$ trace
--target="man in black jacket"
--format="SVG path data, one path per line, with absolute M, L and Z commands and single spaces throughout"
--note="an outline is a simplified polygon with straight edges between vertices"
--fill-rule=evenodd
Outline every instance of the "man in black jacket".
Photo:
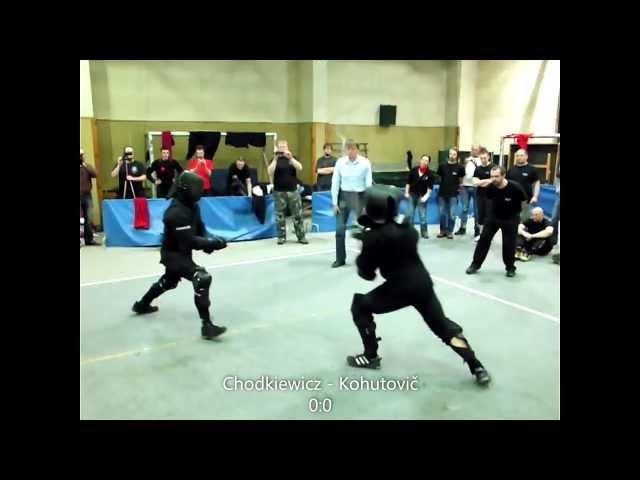
M 434 290 L 431 278 L 417 252 L 418 232 L 403 217 L 397 216 L 399 197 L 389 186 L 377 185 L 367 189 L 366 212 L 357 222 L 365 228 L 353 236 L 362 241 L 362 250 L 356 261 L 359 276 L 366 280 L 375 280 L 377 268 L 386 282 L 364 295 L 358 293 L 354 295 L 351 310 L 354 322 L 360 334 L 364 347 L 364 353 L 347 357 L 348 365 L 359 368 L 380 368 L 381 360 L 377 353 L 379 340 L 376 336 L 376 326 L 373 315 L 387 313 L 412 305 L 421 315 L 431 330 L 463 359 L 480 385 L 486 385 L 491 381 L 491 377 L 477 358 L 463 334 L 460 326 L 446 317 Z
M 192 250 L 201 250 L 209 254 L 226 247 L 226 241 L 218 237 L 208 237 L 200 215 L 199 207 L 197 203 L 201 197 L 204 189 L 204 182 L 198 175 L 190 172 L 184 172 L 178 177 L 170 195 L 173 199 L 164 214 L 164 236 L 161 249 L 161 263 L 166 267 L 165 273 L 133 307 L 134 313 L 143 314 L 156 312 L 158 307 L 150 305 L 152 301 L 168 290 L 175 289 L 182 278 L 192 282 L 195 294 L 195 304 L 202 322 L 201 334 L 204 339 L 213 339 L 226 331 L 226 327 L 215 326 L 211 321 L 209 310 L 209 290 L 212 280 L 211 275 L 202 267 L 192 261 Z

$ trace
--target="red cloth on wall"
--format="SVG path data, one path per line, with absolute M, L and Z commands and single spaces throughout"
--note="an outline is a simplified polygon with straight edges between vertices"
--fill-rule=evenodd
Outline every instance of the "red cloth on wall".
M 533 136 L 533 135 L 534 134 L 531 133 L 527 134 L 513 134 L 509 135 L 509 138 L 515 138 L 517 143 L 518 143 L 519 148 L 522 149 L 527 150 L 528 142 L 529 138 Z
M 173 146 L 175 145 L 175 142 L 173 137 L 170 131 L 163 131 L 161 135 L 161 141 L 162 149 L 168 149 L 171 151 Z

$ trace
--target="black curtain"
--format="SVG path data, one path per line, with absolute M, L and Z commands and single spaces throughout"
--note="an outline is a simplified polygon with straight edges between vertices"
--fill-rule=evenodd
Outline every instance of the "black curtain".
M 255 132 L 227 132 L 225 144 L 239 148 L 248 148 L 250 145 L 261 148 L 266 146 L 266 137 L 265 133 Z
M 211 132 L 195 131 L 189 133 L 188 150 L 186 157 L 187 160 L 191 159 L 195 152 L 196 145 L 203 145 L 205 150 L 205 158 L 209 159 L 213 159 L 219 145 L 220 139 L 220 132 Z

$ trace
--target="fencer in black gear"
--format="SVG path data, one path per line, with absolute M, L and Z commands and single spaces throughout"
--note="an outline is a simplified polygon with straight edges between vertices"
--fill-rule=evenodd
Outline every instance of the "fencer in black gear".
M 401 193 L 391 187 L 376 185 L 367 190 L 365 212 L 357 221 L 363 228 L 353 236 L 362 241 L 362 250 L 356 261 L 359 276 L 370 281 L 375 279 L 377 268 L 386 282 L 366 294 L 355 293 L 351 307 L 352 316 L 363 342 L 364 353 L 347 357 L 348 365 L 360 368 L 380 368 L 382 359 L 378 355 L 378 339 L 373 315 L 387 313 L 412 305 L 421 315 L 429 327 L 442 341 L 453 349 L 467 364 L 478 384 L 485 385 L 491 381 L 491 377 L 476 356 L 465 337 L 460 326 L 445 316 L 441 305 L 434 291 L 432 280 L 417 252 L 418 234 L 408 221 L 397 214 Z
M 196 174 L 189 172 L 184 172 L 179 175 L 170 192 L 171 202 L 164 214 L 164 235 L 161 250 L 161 262 L 165 267 L 165 273 L 133 307 L 133 311 L 139 314 L 153 313 L 159 308 L 151 305 L 152 301 L 168 290 L 174 289 L 183 278 L 193 283 L 195 305 L 202 322 L 201 336 L 206 339 L 215 338 L 226 331 L 226 327 L 216 326 L 211 321 L 209 310 L 210 302 L 209 293 L 212 277 L 205 269 L 192 261 L 192 250 L 201 250 L 209 254 L 226 247 L 226 241 L 220 237 L 208 236 L 200 215 L 198 202 L 202 195 L 204 188 L 203 180 Z

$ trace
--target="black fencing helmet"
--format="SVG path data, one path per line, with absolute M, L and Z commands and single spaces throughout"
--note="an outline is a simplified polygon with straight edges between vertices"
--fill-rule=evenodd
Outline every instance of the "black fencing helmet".
M 184 171 L 178 177 L 172 187 L 170 195 L 171 197 L 175 197 L 189 204 L 194 204 L 201 199 L 204 188 L 204 182 L 202 178 L 195 173 Z
M 384 224 L 393 220 L 398 214 L 399 205 L 402 198 L 402 192 L 398 189 L 394 187 L 386 185 L 375 185 L 366 190 L 365 198 L 366 196 L 365 211 L 363 217 L 367 217 L 371 221 L 376 224 Z

